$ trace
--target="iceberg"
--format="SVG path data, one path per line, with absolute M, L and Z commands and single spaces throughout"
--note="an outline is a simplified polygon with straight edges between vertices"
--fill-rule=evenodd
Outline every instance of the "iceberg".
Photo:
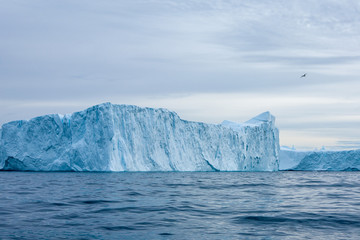
M 275 119 L 268 111 L 242 124 L 226 121 L 221 124 L 208 124 L 183 120 L 174 112 L 164 109 L 143 108 L 131 105 L 115 105 L 108 102 L 88 108 L 86 110 L 66 115 L 54 114 L 37 117 L 27 121 L 23 120 L 10 122 L 3 125 L 0 130 L 0 170 L 33 171 L 277 171 L 279 167 L 279 135 L 278 130 L 275 126 Z
M 336 151 L 302 151 L 283 149 L 283 147 L 280 151 L 280 158 L 279 169 L 282 170 L 312 171 L 360 171 L 360 150 Z
M 300 162 L 300 161 L 308 155 L 312 153 L 313 152 L 291 149 L 286 147 L 282 147 L 280 148 L 279 161 L 279 170 L 293 170 Z

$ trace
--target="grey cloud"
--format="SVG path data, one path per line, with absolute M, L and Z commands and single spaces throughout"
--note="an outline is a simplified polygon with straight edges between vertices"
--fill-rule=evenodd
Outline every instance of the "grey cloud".
M 344 149 L 360 149 L 360 141 L 339 141 L 338 140 L 337 145 L 340 147 Z
M 220 93 L 225 94 L 232 93 L 262 95 L 287 95 L 290 100 L 294 95 L 309 96 L 335 96 L 339 98 L 355 98 L 358 94 L 360 73 L 358 69 L 360 46 L 360 5 L 356 0 L 326 1 L 297 0 L 293 1 L 278 0 L 274 1 L 207 1 L 203 0 L 193 1 L 146 0 L 123 1 L 108 0 L 102 1 L 70 1 L 38 0 L 30 1 L 21 0 L 17 1 L 1 1 L 0 16 L 0 99 L 1 123 L 13 116 L 21 119 L 21 114 L 14 113 L 14 109 L 30 113 L 29 109 L 18 104 L 22 102 L 79 102 L 78 107 L 93 103 L 118 99 L 131 99 L 139 97 L 155 97 L 160 99 L 166 96 L 186 94 Z M 327 111 L 349 114 L 359 110 L 359 102 L 350 108 L 343 104 L 332 107 L 317 106 L 304 108 L 300 112 L 315 117 Z M 284 109 L 278 109 L 278 116 L 283 117 L 292 114 L 288 122 L 281 125 L 286 129 L 301 129 L 313 127 L 323 129 L 322 125 L 312 121 L 301 124 L 295 121 L 297 113 Z M 77 109 L 71 105 L 55 108 L 67 113 Z M 33 110 L 33 114 L 51 112 L 50 105 L 44 110 Z M 299 80 L 299 76 L 305 72 L 309 73 L 308 78 Z M 327 123 L 329 127 L 342 127 L 340 123 Z M 355 122 L 347 127 L 356 127 Z
M 246 59 L 253 62 L 280 62 L 286 65 L 295 65 L 299 66 L 300 65 L 304 66 L 323 65 L 334 65 L 339 64 L 356 63 L 360 63 L 360 56 L 339 56 L 323 57 L 317 56 L 313 57 L 291 56 L 275 56 L 257 55 L 254 54 L 252 55 L 245 56 Z

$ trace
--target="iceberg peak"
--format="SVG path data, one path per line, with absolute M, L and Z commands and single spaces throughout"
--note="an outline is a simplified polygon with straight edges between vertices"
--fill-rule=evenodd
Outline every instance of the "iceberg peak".
M 257 124 L 266 123 L 270 123 L 274 124 L 275 122 L 275 118 L 269 111 L 265 111 L 267 112 L 262 113 L 251 119 L 245 122 L 245 123 L 250 124 Z

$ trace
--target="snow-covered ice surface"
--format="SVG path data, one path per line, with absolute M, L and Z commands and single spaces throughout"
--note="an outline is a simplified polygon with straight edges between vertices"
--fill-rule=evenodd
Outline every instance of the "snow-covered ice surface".
M 301 151 L 286 149 L 282 148 L 280 152 L 280 157 L 279 170 L 298 170 L 309 171 L 313 170 L 334 171 L 356 171 L 360 170 L 360 150 L 338 151 Z
M 274 118 L 268 111 L 243 124 L 239 124 L 226 121 L 217 125 L 183 120 L 174 112 L 163 109 L 142 108 L 130 105 L 114 105 L 110 103 L 104 103 L 73 114 L 63 116 L 58 114 L 48 115 L 34 118 L 28 121 L 15 121 L 4 124 L 0 130 L 0 170 L 59 171 L 277 171 L 279 166 L 279 137 Z

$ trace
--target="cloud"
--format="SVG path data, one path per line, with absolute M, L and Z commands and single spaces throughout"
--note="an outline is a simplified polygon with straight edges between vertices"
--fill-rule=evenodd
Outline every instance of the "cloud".
M 109 0 L 101 1 L 69 1 L 40 0 L 30 1 L 20 0 L 16 1 L 2 1 L 0 11 L 0 112 L 0 122 L 57 111 L 70 112 L 79 108 L 102 102 L 150 104 L 154 107 L 164 107 L 179 111 L 189 119 L 211 122 L 228 117 L 245 119 L 262 111 L 273 109 L 278 118 L 280 127 L 288 131 L 312 131 L 320 139 L 326 138 L 333 143 L 341 138 L 352 137 L 346 130 L 354 127 L 359 122 L 340 119 L 329 121 L 323 116 L 355 116 L 360 109 L 358 100 L 360 49 L 360 4 L 355 0 L 288 1 L 282 0 L 270 1 L 238 1 L 204 0 L 190 1 L 146 0 L 122 1 Z M 344 134 L 333 132 L 331 136 L 326 134 L 326 128 L 343 129 Z M 308 72 L 308 77 L 299 79 L 304 72 Z M 213 111 L 218 113 L 219 117 L 214 117 Z
M 360 149 L 360 141 L 352 141 L 346 140 L 348 141 L 338 141 L 337 143 L 337 147 L 340 149 Z

